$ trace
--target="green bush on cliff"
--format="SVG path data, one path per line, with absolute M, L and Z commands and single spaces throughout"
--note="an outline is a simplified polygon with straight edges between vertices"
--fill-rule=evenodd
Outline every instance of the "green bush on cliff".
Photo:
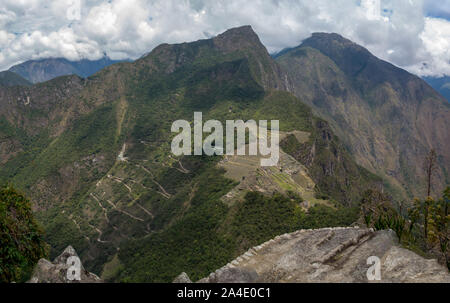
M 27 279 L 37 261 L 41 258 L 45 256 L 46 247 L 42 239 L 42 231 L 35 221 L 32 213 L 30 203 L 26 198 L 11 187 L 6 187 L 0 190 L 0 282 L 10 282 L 14 281 L 19 282 L 23 281 Z

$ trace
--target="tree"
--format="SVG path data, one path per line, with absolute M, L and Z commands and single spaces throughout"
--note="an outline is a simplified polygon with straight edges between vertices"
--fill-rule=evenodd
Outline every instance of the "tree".
M 425 158 L 424 165 L 424 169 L 426 173 L 427 183 L 427 198 L 425 202 L 424 213 L 424 232 L 426 244 L 427 246 L 428 229 L 429 205 L 430 205 L 432 201 L 431 194 L 432 178 L 435 171 L 437 167 L 436 166 L 437 157 L 434 149 L 431 149 L 429 153 Z
M 430 209 L 429 232 L 429 238 L 431 242 L 437 244 L 442 254 L 446 264 L 450 269 L 450 262 L 448 253 L 449 253 L 448 249 L 450 240 L 450 217 L 449 213 L 450 195 L 450 187 L 447 187 L 443 194 L 443 197 L 438 201 L 434 202 Z
M 431 195 L 432 177 L 437 168 L 436 165 L 437 158 L 436 153 L 434 149 L 431 149 L 429 153 L 426 157 L 424 163 L 424 169 L 426 173 L 427 181 L 427 197 L 430 197 Z
M 414 226 L 418 226 L 423 232 L 424 244 L 426 250 L 428 250 L 429 230 L 428 226 L 431 218 L 432 207 L 435 202 L 429 195 L 425 201 L 415 199 L 413 207 L 409 210 L 410 228 L 410 233 L 414 227 Z
M 450 217 L 449 213 L 450 207 L 450 187 L 447 187 L 443 194 L 443 197 L 437 201 L 430 197 L 423 201 L 416 199 L 414 203 L 414 207 L 410 210 L 409 217 L 411 221 L 410 232 L 414 227 L 422 229 L 423 227 L 424 243 L 427 253 L 437 246 L 441 253 L 447 266 L 450 268 L 449 253 L 450 231 Z
M 367 190 L 363 195 L 361 202 L 361 210 L 364 221 L 367 227 L 372 227 L 378 230 L 382 230 L 391 229 L 395 231 L 401 243 L 404 233 L 405 233 L 406 221 L 401 215 L 393 206 L 393 202 L 391 197 L 383 193 L 376 190 Z
M 0 282 L 10 282 L 14 281 L 19 282 L 25 281 L 39 259 L 46 256 L 46 246 L 42 238 L 43 232 L 34 219 L 32 214 L 30 202 L 13 188 L 8 186 L 0 190 Z

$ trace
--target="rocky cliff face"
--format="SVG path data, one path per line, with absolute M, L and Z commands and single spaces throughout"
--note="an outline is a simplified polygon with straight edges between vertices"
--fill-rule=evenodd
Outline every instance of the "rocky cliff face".
M 399 197 L 424 196 L 426 192 L 422 164 L 425 156 L 433 147 L 438 155 L 439 168 L 436 174 L 433 194 L 439 194 L 448 183 L 448 173 L 450 169 L 449 146 L 449 130 L 450 108 L 449 103 L 420 78 L 373 56 L 368 50 L 336 34 L 317 33 L 297 47 L 282 53 L 276 58 L 281 67 L 288 75 L 289 82 L 288 89 L 304 102 L 312 107 L 314 112 L 329 122 L 337 136 L 342 139 L 354 156 L 359 164 L 382 177 L 389 186 L 389 191 Z
M 368 258 L 374 256 L 379 258 L 381 267 L 381 282 L 418 282 L 422 283 L 435 282 L 441 282 L 450 283 L 450 275 L 447 269 L 434 260 L 427 260 L 408 250 L 400 247 L 393 231 L 375 231 L 371 229 L 351 228 L 327 228 L 315 230 L 301 230 L 293 233 L 282 235 L 251 249 L 238 258 L 198 282 L 204 283 L 253 282 L 293 282 L 297 283 L 322 282 L 368 282 L 367 274 L 373 263 L 369 264 Z
M 67 273 L 71 265 L 67 263 L 70 257 L 78 257 L 76 251 L 69 245 L 53 262 L 41 258 L 35 268 L 32 276 L 28 283 L 99 283 L 103 281 L 96 275 L 85 270 L 82 264 L 80 264 L 80 280 L 70 280 Z

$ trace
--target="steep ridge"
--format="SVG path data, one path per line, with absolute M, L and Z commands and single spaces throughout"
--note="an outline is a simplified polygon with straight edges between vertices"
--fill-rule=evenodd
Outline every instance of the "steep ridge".
M 316 33 L 297 47 L 281 53 L 276 59 L 282 68 L 289 76 L 289 90 L 313 108 L 314 112 L 328 121 L 335 132 L 344 142 L 356 159 L 359 164 L 382 177 L 389 190 L 399 198 L 424 195 L 425 178 L 422 163 L 427 153 L 433 148 L 438 154 L 439 169 L 436 175 L 433 192 L 438 194 L 449 183 L 450 155 L 450 126 L 448 122 L 450 118 L 450 107 L 447 101 L 421 79 L 373 56 L 369 51 L 337 34 Z
M 253 77 L 264 89 L 280 89 L 285 88 L 284 76 L 277 64 L 273 61 L 251 26 L 244 26 L 228 30 L 224 33 L 210 39 L 187 43 L 171 45 L 167 44 L 163 44 L 155 48 L 150 54 L 135 63 L 139 66 L 149 66 L 152 71 L 162 72 L 168 74 L 173 73 L 179 68 L 194 64 L 195 65 L 210 64 L 215 61 L 231 61 L 238 58 L 247 60 Z

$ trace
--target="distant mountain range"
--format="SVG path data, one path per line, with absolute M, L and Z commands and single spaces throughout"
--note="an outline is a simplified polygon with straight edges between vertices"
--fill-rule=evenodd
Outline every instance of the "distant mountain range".
M 13 72 L 19 75 L 31 83 L 38 83 L 47 81 L 60 76 L 71 75 L 77 75 L 84 78 L 92 75 L 102 69 L 112 64 L 123 61 L 112 60 L 106 56 L 100 59 L 92 61 L 85 59 L 78 61 L 70 61 L 64 58 L 53 58 L 27 61 L 23 63 L 14 66 L 9 69 L 10 72 Z
M 424 77 L 424 80 L 443 96 L 450 102 L 450 79 L 449 75 L 444 77 Z

